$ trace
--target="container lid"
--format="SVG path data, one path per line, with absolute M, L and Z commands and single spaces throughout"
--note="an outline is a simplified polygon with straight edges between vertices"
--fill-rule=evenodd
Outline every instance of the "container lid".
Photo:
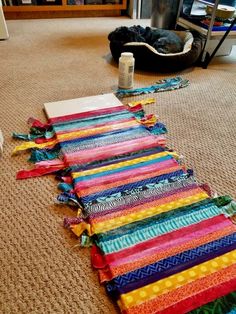
M 124 52 L 120 54 L 122 55 L 120 56 L 125 57 L 133 57 L 133 53 L 129 52 Z

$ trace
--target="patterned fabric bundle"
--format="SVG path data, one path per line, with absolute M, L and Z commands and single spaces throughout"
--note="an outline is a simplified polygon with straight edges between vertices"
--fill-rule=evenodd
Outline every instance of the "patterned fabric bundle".
M 37 137 L 33 131 L 30 136 L 13 134 L 15 137 L 33 140 L 16 148 L 15 152 L 27 149 L 32 149 L 31 161 L 35 161 L 35 168 L 31 170 L 21 170 L 16 177 L 20 179 L 53 172 L 62 182 L 58 185 L 62 191 L 56 202 L 69 204 L 78 208 L 78 217 L 65 219 L 65 223 L 81 240 L 82 245 L 91 247 L 91 257 L 93 266 L 98 270 L 100 282 L 105 284 L 109 296 L 118 303 L 121 312 L 125 314 L 144 313 L 207 313 L 215 313 L 215 307 L 230 312 L 236 307 L 235 295 L 236 285 L 236 228 L 231 218 L 236 212 L 236 205 L 230 196 L 212 197 L 207 185 L 199 185 L 194 177 L 192 170 L 186 168 L 177 154 L 166 147 L 165 126 L 152 115 L 146 116 L 140 104 L 135 103 L 127 106 L 108 107 L 51 119 L 47 125 L 42 125 L 36 120 L 31 120 L 33 126 L 41 130 Z M 228 299 L 231 305 L 226 305 Z

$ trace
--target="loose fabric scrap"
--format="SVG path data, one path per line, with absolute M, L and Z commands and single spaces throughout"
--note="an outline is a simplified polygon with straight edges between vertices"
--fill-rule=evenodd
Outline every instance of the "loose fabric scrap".
M 118 89 L 116 93 L 117 97 L 123 98 L 124 97 L 146 94 L 159 92 L 176 90 L 177 89 L 186 87 L 189 85 L 189 81 L 187 79 L 183 79 L 180 77 L 176 77 L 174 78 L 169 78 L 157 81 L 156 84 L 141 88 L 131 89 Z

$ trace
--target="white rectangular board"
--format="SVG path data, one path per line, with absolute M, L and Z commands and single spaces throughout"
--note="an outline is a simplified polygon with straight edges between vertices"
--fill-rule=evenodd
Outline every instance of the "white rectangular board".
M 86 112 L 96 110 L 115 107 L 123 105 L 119 99 L 113 94 L 109 93 L 110 94 L 105 94 L 85 97 L 60 101 L 47 103 L 44 104 L 44 109 L 46 114 L 49 119 L 52 118 L 65 116 L 73 114 Z

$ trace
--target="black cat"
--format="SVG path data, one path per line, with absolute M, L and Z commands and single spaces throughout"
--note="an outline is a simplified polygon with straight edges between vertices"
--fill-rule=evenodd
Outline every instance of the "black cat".
M 108 39 L 113 42 L 116 42 L 123 45 L 129 42 L 144 42 L 152 46 L 159 52 L 164 54 L 181 52 L 183 49 L 183 42 L 181 38 L 174 32 L 170 30 L 166 30 L 157 28 L 152 28 L 148 27 L 144 28 L 138 25 L 138 26 L 127 27 L 123 26 L 118 28 L 112 32 L 108 35 Z

